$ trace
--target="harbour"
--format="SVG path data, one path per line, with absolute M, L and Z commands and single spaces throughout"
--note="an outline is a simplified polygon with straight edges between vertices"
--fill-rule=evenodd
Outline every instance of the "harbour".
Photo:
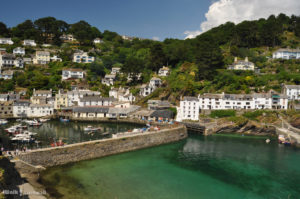
M 300 169 L 299 149 L 278 145 L 277 140 L 272 140 L 269 144 L 265 144 L 265 138 L 252 136 L 224 135 L 203 136 L 199 135 L 190 135 L 187 139 L 175 143 L 97 159 L 79 162 L 51 168 L 42 173 L 41 181 L 47 187 L 47 191 L 54 198 L 162 198 L 238 198 L 299 198 L 300 190 L 298 185 Z

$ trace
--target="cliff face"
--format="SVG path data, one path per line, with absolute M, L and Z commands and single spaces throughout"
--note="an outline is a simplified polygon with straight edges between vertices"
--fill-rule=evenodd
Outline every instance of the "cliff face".
M 291 121 L 291 125 L 295 127 L 295 128 L 299 128 L 300 130 L 300 118 L 295 119 L 292 123 Z

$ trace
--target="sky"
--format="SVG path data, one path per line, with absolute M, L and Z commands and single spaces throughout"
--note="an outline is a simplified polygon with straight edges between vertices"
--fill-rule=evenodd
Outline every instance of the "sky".
M 96 27 L 101 31 L 107 30 L 114 31 L 122 35 L 126 35 L 152 39 L 163 40 L 166 38 L 177 38 L 179 39 L 192 38 L 210 29 L 228 21 L 238 23 L 244 20 L 251 20 L 267 17 L 272 14 L 284 13 L 288 15 L 300 15 L 300 0 L 202 0 L 105 0 L 25 0 L 10 0 L 1 3 L 0 21 L 4 22 L 8 27 L 12 27 L 28 19 L 35 20 L 42 17 L 51 16 L 69 23 L 74 23 L 83 20 Z

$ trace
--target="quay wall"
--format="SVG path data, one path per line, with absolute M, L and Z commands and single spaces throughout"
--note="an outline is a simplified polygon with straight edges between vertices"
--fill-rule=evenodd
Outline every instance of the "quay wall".
M 169 143 L 178 141 L 187 138 L 187 131 L 185 125 L 174 125 L 172 128 L 164 129 L 157 131 L 143 133 L 135 135 L 130 135 L 122 137 L 112 138 L 101 140 L 90 141 L 86 142 L 73 144 L 61 147 L 50 148 L 44 149 L 40 149 L 24 153 L 18 156 L 19 159 L 28 163 L 35 166 L 42 166 L 46 168 L 48 167 L 66 164 L 68 163 L 91 159 L 98 158 L 111 155 L 125 152 L 132 151 L 144 148 L 156 146 Z

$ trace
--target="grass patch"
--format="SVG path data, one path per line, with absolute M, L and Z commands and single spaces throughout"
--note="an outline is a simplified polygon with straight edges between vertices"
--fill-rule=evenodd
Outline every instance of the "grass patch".
M 243 125 L 247 123 L 248 121 L 249 120 L 244 117 L 240 116 L 234 116 L 232 117 L 228 117 L 227 120 L 233 122 L 238 125 Z
M 216 111 L 212 111 L 210 115 L 211 118 L 219 118 L 228 117 L 232 117 L 236 116 L 236 111 L 234 110 L 214 110 Z
M 258 119 L 258 117 L 263 115 L 264 111 L 262 110 L 255 110 L 257 111 L 245 112 L 243 115 L 244 117 L 250 119 L 250 120 L 254 120 L 258 121 L 257 117 Z

